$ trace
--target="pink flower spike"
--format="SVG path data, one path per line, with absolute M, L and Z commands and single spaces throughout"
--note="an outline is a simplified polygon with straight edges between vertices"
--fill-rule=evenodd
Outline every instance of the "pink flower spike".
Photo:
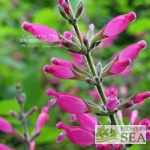
M 145 99 L 150 97 L 150 91 L 147 91 L 147 92 L 136 94 L 133 99 L 134 104 L 135 103 L 139 103 L 145 100 Z
M 35 150 L 35 142 L 33 140 L 30 144 L 30 150 Z
M 4 132 L 5 133 L 13 133 L 13 128 L 11 124 L 4 119 L 0 117 L 0 131 Z
M 136 125 L 136 121 L 138 120 L 138 112 L 139 111 L 136 110 L 132 111 L 132 112 L 130 121 L 131 125 Z
M 119 34 L 125 30 L 130 23 L 136 19 L 136 14 L 134 12 L 130 12 L 127 14 L 120 15 L 114 18 L 107 24 L 106 25 L 104 28 L 103 33 L 104 36 L 114 36 Z
M 70 32 L 66 31 L 63 33 L 63 35 L 64 37 L 69 40 L 72 40 L 72 34 Z
M 50 118 L 48 114 L 47 113 L 48 110 L 45 108 L 43 109 L 42 110 L 37 119 L 36 124 L 36 129 L 39 133 L 47 120 L 48 121 Z
M 64 129 L 66 133 L 66 135 L 65 135 L 72 143 L 82 146 L 90 146 L 94 145 L 95 141 L 95 138 L 93 132 L 91 132 L 83 128 L 76 126 L 65 126 L 67 125 L 62 122 L 59 123 L 55 126 L 59 129 Z
M 145 41 L 143 40 L 140 41 L 136 43 L 132 44 L 126 48 L 121 52 L 120 52 L 119 56 L 119 60 L 126 59 L 126 58 L 130 58 L 132 62 L 136 57 L 137 57 L 140 51 L 144 49 L 147 45 Z
M 36 38 L 45 42 L 52 43 L 59 43 L 60 41 L 58 34 L 56 31 L 46 26 L 39 24 L 33 24 L 26 22 L 25 21 L 22 25 L 22 28 L 28 32 L 29 32 L 36 37 Z
M 0 150 L 12 150 L 12 149 L 3 144 L 0 144 Z
M 65 79 L 71 79 L 75 77 L 75 75 L 71 69 L 65 66 L 57 65 L 58 66 L 53 66 L 45 65 L 43 69 L 44 71 L 45 72 L 51 74 L 56 77 L 58 78 Z
M 72 63 L 66 60 L 53 57 L 51 60 L 51 62 L 55 65 L 65 66 L 72 69 L 73 68 Z
M 120 60 L 114 63 L 110 69 L 110 71 L 109 72 L 114 75 L 116 75 L 122 72 L 123 71 L 131 64 L 131 60 L 129 59 L 123 59 L 125 60 Z
M 81 126 L 85 129 L 90 131 L 95 132 L 95 125 L 99 125 L 99 123 L 97 119 L 89 113 L 85 114 L 76 114 L 76 116 L 77 120 L 80 125 Z

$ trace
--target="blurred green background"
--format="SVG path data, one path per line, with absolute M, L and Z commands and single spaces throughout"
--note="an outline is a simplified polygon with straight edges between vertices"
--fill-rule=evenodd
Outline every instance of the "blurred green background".
M 24 21 L 46 25 L 56 30 L 61 33 L 68 30 L 72 30 L 68 24 L 60 16 L 57 10 L 59 5 L 58 5 L 57 0 L 20 0 L 0 0 L 0 78 L 0 116 L 5 118 L 10 122 L 11 122 L 16 129 L 22 132 L 22 128 L 20 123 L 12 118 L 9 114 L 9 110 L 19 111 L 19 107 L 14 98 L 16 93 L 15 84 L 19 82 L 23 85 L 23 90 L 26 94 L 26 104 L 25 106 L 26 110 L 36 105 L 39 109 L 34 115 L 29 118 L 28 126 L 30 131 L 32 131 L 38 114 L 39 114 L 41 108 L 49 102 L 50 98 L 45 95 L 45 90 L 52 87 L 60 91 L 65 91 L 70 93 L 74 93 L 84 99 L 91 100 L 91 97 L 87 94 L 89 89 L 93 89 L 86 84 L 87 83 L 67 80 L 63 81 L 57 81 L 61 84 L 56 84 L 52 82 L 52 76 L 44 74 L 42 69 L 45 64 L 50 64 L 50 58 L 55 57 L 71 60 L 70 56 L 64 48 L 56 47 L 47 43 L 36 41 L 26 32 L 21 29 L 21 26 Z M 112 55 L 120 51 L 130 44 L 138 41 L 142 39 L 147 42 L 147 48 L 141 52 L 137 59 L 132 63 L 133 70 L 130 75 L 123 77 L 120 76 L 107 78 L 103 83 L 107 87 L 114 85 L 120 90 L 122 86 L 126 86 L 128 89 L 128 93 L 125 98 L 138 92 L 142 92 L 150 90 L 150 0 L 144 0 L 83 0 L 85 10 L 79 22 L 79 26 L 82 32 L 86 34 L 89 24 L 95 24 L 95 33 L 99 30 L 112 18 L 120 14 L 127 13 L 130 11 L 134 11 L 137 15 L 137 20 L 131 24 L 129 26 L 126 31 L 119 35 L 113 44 L 106 48 L 102 49 L 98 48 L 93 51 L 95 61 L 101 60 L 105 64 L 109 62 Z M 55 141 L 60 132 L 55 128 L 55 124 L 60 121 L 65 121 L 69 126 L 69 119 L 70 115 L 61 111 L 56 105 L 49 112 L 51 118 L 50 120 L 43 129 L 41 134 L 36 141 L 37 146 L 36 147 L 37 150 L 86 150 L 94 150 L 94 147 L 80 147 L 70 143 L 66 138 L 62 143 L 56 144 Z M 3 143 L 17 150 L 23 150 L 25 148 L 18 139 L 6 134 L 0 133 L 0 143 Z M 147 99 L 142 107 L 136 106 L 130 110 L 139 109 L 140 119 L 145 118 L 150 116 L 150 108 L 149 110 L 150 100 Z M 141 150 L 143 149 L 148 150 L 150 145 L 148 141 L 146 145 L 134 145 L 130 150 Z M 70 0 L 71 3 L 74 9 L 76 4 L 80 2 L 79 0 Z M 106 118 L 99 118 L 100 122 L 107 122 Z M 119 98 L 123 99 L 121 92 L 120 93 Z M 127 117 L 125 119 L 126 123 L 128 123 Z M 77 87 L 79 92 L 76 93 Z M 29 39 L 33 39 L 32 43 Z

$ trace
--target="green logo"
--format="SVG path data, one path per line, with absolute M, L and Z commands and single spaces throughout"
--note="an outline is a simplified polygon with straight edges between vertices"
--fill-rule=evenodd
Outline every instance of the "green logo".
M 105 126 L 100 126 L 102 127 L 97 128 L 96 137 L 96 141 L 99 143 L 105 142 L 110 140 L 114 140 L 118 139 L 117 134 L 117 133 L 116 129 L 109 128 L 105 128 Z

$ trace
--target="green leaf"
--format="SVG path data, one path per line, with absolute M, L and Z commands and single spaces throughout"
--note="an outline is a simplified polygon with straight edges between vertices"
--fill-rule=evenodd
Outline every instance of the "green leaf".
M 19 106 L 16 101 L 17 100 L 11 99 L 8 99 L 0 101 L 0 115 L 9 115 L 9 111 L 12 110 L 16 111 L 17 113 L 19 110 Z
M 44 127 L 41 132 L 40 136 L 36 139 L 36 143 L 39 144 L 48 143 L 52 141 L 53 142 L 55 142 L 57 138 L 60 133 L 60 130 L 56 129 L 57 128 L 52 128 Z

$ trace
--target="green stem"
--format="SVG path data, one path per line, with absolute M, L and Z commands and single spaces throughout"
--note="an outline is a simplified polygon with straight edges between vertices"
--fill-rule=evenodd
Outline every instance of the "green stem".
M 26 116 L 25 116 L 23 103 L 19 103 L 20 105 L 20 112 L 21 118 L 20 119 L 22 123 L 24 130 L 24 137 L 26 140 L 26 150 L 30 150 L 30 144 L 28 131 L 27 124 Z

